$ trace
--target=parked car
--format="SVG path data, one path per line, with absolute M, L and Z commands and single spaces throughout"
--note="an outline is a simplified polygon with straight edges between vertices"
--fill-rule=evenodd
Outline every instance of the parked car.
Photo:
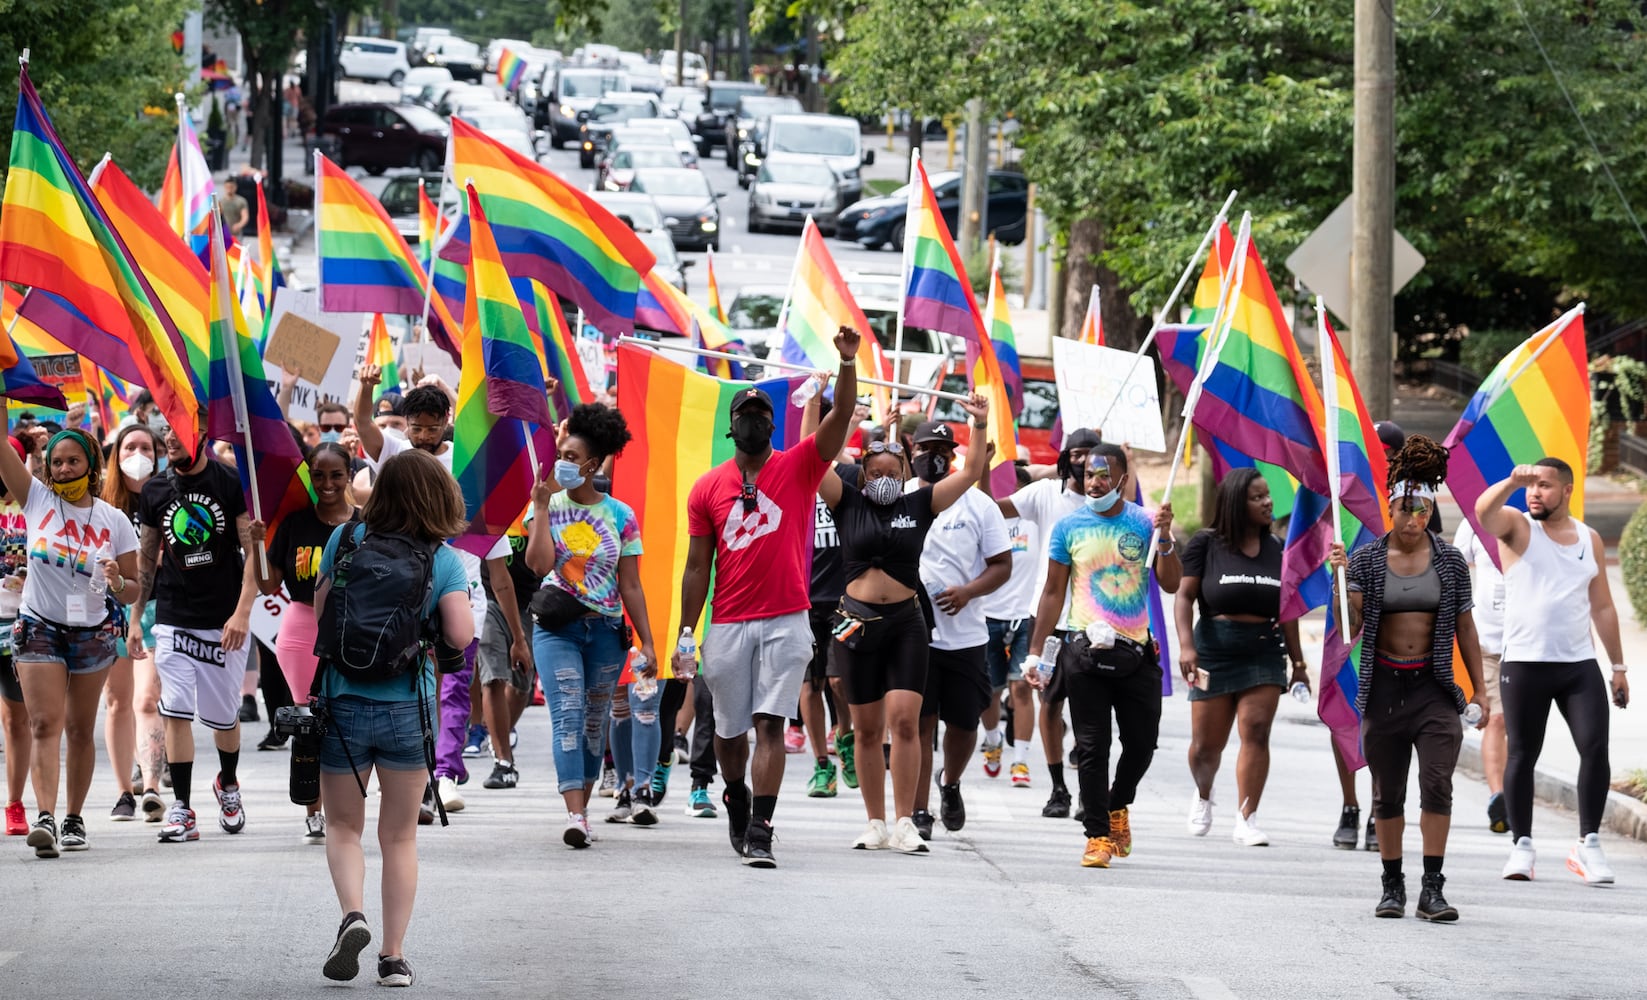
M 763 132 L 756 155 L 761 158 L 776 154 L 796 154 L 822 157 L 840 178 L 842 204 L 851 204 L 862 196 L 861 166 L 874 163 L 874 152 L 863 145 L 859 123 L 855 119 L 842 116 L 811 114 L 773 114 Z
M 1028 459 L 1031 463 L 1050 465 L 1057 463 L 1058 450 L 1051 438 L 1051 430 L 1059 414 L 1059 399 L 1051 359 L 1023 358 L 1021 362 L 1024 384 L 1024 406 L 1017 422 L 1020 453 L 1018 457 Z M 932 419 L 943 421 L 951 426 L 958 446 L 965 447 L 969 440 L 970 432 L 967 415 L 955 401 L 939 398 L 934 408 Z M 948 392 L 967 393 L 967 379 L 964 372 L 946 375 L 940 387 Z
M 840 206 L 838 180 L 833 170 L 819 157 L 772 156 L 762 163 L 751 186 L 748 207 L 748 232 L 757 233 L 778 227 L 802 229 L 807 216 L 812 217 L 825 236 L 834 232 L 836 215 Z
M 695 262 L 683 259 L 677 251 L 669 234 L 662 231 L 646 231 L 639 233 L 640 239 L 654 255 L 656 260 L 653 269 L 665 282 L 671 284 L 684 293 L 688 290 L 685 271 Z
M 847 206 L 839 215 L 836 237 L 872 248 L 888 245 L 899 252 L 903 248 L 908 189 L 907 184 L 884 196 L 870 197 Z M 1029 186 L 1023 175 L 1004 171 L 989 171 L 987 224 L 990 232 L 1003 243 L 1018 244 L 1024 239 Z M 952 233 L 956 231 L 961 200 L 961 175 L 957 170 L 933 173 L 930 178 L 940 211 Z
M 425 65 L 442 66 L 451 71 L 455 80 L 481 81 L 485 71 L 485 61 L 480 49 L 476 44 L 456 36 L 448 35 L 430 39 L 423 51 Z
M 587 68 L 562 68 L 556 72 L 544 100 L 545 114 L 540 116 L 539 127 L 549 128 L 551 143 L 561 149 L 565 144 L 578 141 L 582 115 L 591 110 L 607 93 L 623 93 L 629 90 L 627 75 L 622 72 Z
M 739 168 L 742 143 L 748 138 L 749 132 L 757 120 L 771 117 L 776 114 L 802 114 L 806 111 L 798 99 L 791 96 L 773 96 L 762 94 L 741 96 L 732 113 L 726 120 L 724 140 L 726 166 L 734 168 Z
M 637 232 L 666 232 L 664 217 L 658 205 L 650 195 L 630 192 L 608 192 L 598 191 L 593 194 L 594 199 Z
M 403 103 L 418 104 L 433 109 L 440 97 L 451 86 L 453 79 L 450 70 L 444 67 L 419 66 L 409 70 L 401 82 L 402 98 Z
M 538 155 L 537 142 L 529 120 L 523 112 L 510 104 L 497 103 L 463 111 L 459 117 L 486 135 L 531 160 L 536 160 Z
M 746 285 L 740 287 L 726 307 L 728 326 L 753 354 L 764 359 L 780 348 L 777 325 L 788 289 L 782 285 Z
M 694 168 L 699 167 L 699 159 L 696 150 L 696 145 L 685 122 L 673 118 L 662 117 L 653 119 L 632 119 L 627 124 L 628 128 L 643 139 L 651 135 L 658 135 L 662 141 L 671 143 L 679 154 L 681 165 Z
M 679 156 L 673 148 L 664 145 L 642 146 L 628 146 L 614 151 L 600 161 L 597 176 L 597 189 L 607 191 L 626 191 L 632 182 L 636 169 L 679 166 Z
M 591 43 L 574 52 L 574 61 L 577 66 L 600 68 L 617 68 L 621 66 L 621 51 L 616 46 Z
M 712 81 L 706 86 L 704 105 L 693 121 L 693 132 L 697 138 L 699 157 L 708 157 L 715 145 L 724 144 L 726 120 L 734 112 L 739 98 L 748 95 L 760 95 L 766 92 L 763 85 L 749 82 Z
M 416 28 L 412 39 L 409 45 L 409 54 L 413 63 L 424 63 L 426 50 L 437 39 L 451 36 L 452 32 L 448 28 L 438 27 L 422 26 Z M 294 72 L 300 73 L 305 72 L 294 67 Z
M 632 90 L 649 93 L 655 96 L 661 95 L 666 86 L 665 78 L 661 69 L 657 64 L 647 61 L 643 55 L 636 53 L 622 53 L 620 57 L 621 64 L 629 76 Z
M 676 116 L 690 123 L 703 108 L 704 90 L 698 86 L 667 86 L 660 97 L 662 105 Z
M 338 144 L 338 164 L 343 167 L 362 166 L 372 175 L 380 175 L 390 168 L 415 166 L 426 172 L 440 171 L 444 161 L 448 130 L 447 122 L 426 108 L 410 104 L 352 103 L 331 106 L 316 129 L 319 136 L 335 138 Z
M 702 171 L 678 168 L 653 168 L 637 170 L 630 186 L 632 192 L 650 194 L 664 215 L 664 223 L 678 249 L 720 249 L 720 216 L 717 195 Z
M 585 168 L 591 168 L 605 147 L 606 140 L 613 127 L 633 120 L 656 118 L 662 115 L 661 107 L 653 94 L 632 93 L 611 93 L 604 96 L 585 114 L 580 113 L 579 140 L 579 164 Z
M 416 174 L 401 174 L 389 179 L 378 196 L 379 201 L 402 237 L 410 244 L 416 244 L 420 241 L 418 188 L 420 179 L 431 199 L 439 199 L 442 181 L 441 173 L 420 173 Z
M 547 109 L 544 104 L 545 85 L 562 63 L 560 52 L 553 50 L 534 49 L 528 57 L 528 66 L 520 86 L 514 94 L 515 101 L 533 120 L 535 127 L 543 128 Z
M 444 95 L 436 109 L 437 113 L 447 118 L 480 110 L 492 110 L 511 107 L 496 91 L 482 85 L 462 84 L 460 89 L 453 88 Z
M 345 36 L 338 58 L 338 66 L 343 76 L 363 80 L 383 80 L 399 88 L 411 69 L 405 45 L 398 41 L 362 36 Z

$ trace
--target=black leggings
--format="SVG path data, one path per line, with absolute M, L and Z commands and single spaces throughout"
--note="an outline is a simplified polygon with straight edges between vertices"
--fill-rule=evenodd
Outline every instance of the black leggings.
M 1572 663 L 1506 661 L 1501 664 L 1500 684 L 1509 750 L 1504 779 L 1512 837 L 1532 836 L 1535 766 L 1542 749 L 1551 706 L 1555 705 L 1566 721 L 1580 757 L 1577 785 L 1580 836 L 1599 831 L 1609 786 L 1610 768 L 1608 755 L 1609 721 L 1608 692 L 1595 659 Z

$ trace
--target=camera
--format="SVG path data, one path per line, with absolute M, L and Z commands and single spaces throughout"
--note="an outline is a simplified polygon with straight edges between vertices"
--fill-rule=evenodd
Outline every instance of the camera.
M 317 739 L 324 731 L 324 727 L 319 717 L 315 715 L 309 706 L 294 706 L 279 707 L 274 714 L 273 727 L 276 733 L 284 736 L 300 738 L 313 735 Z
M 277 733 L 292 737 L 289 785 L 289 797 L 294 804 L 311 805 L 320 799 L 319 770 L 319 755 L 322 737 L 325 731 L 323 719 L 306 706 L 289 706 L 276 709 L 273 726 Z
M 433 649 L 438 673 L 443 674 L 450 674 L 459 672 L 465 668 L 466 663 L 464 650 L 450 645 L 442 639 L 437 639 L 433 645 Z

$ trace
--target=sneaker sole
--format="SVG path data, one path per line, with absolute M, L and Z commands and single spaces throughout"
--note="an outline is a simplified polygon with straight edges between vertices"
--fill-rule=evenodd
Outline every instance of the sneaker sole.
M 380 978 L 376 981 L 379 986 L 390 987 L 409 987 L 413 985 L 413 977 L 401 974 L 394 974 L 389 976 Z
M 111 813 L 110 820 L 113 822 L 133 822 L 136 818 L 135 811 L 132 813 L 123 814 L 117 813 Z
M 590 837 L 580 829 L 567 828 L 563 833 L 563 841 L 567 846 L 577 849 L 587 848 L 591 841 Z
M 1416 912 L 1415 915 L 1419 919 L 1432 922 L 1456 922 L 1458 919 L 1458 912 L 1454 909 L 1450 908 L 1437 914 L 1428 914 L 1421 910 Z
M 1375 916 L 1379 918 L 1389 919 L 1404 918 L 1405 914 L 1404 909 L 1396 909 L 1382 908 L 1380 909 L 1375 909 Z
M 1533 874 L 1530 870 L 1529 872 L 1515 872 L 1502 875 L 1503 880 L 1523 882 L 1529 882 L 1533 880 Z
M 89 843 L 83 841 L 77 844 L 73 844 L 60 841 L 59 849 L 63 852 L 84 852 L 89 850 Z
M 325 835 L 315 836 L 305 834 L 302 838 L 302 843 L 306 845 L 324 846 L 325 842 Z
M 1346 841 L 1335 838 L 1332 845 L 1335 848 L 1345 850 L 1356 850 L 1359 842 L 1355 840 Z
M 710 819 L 714 819 L 718 818 L 718 812 L 712 808 L 708 809 L 695 808 L 689 806 L 684 811 L 686 816 L 691 818 Z
M 158 838 L 159 843 L 172 843 L 195 842 L 199 841 L 199 835 L 198 830 L 186 834 L 176 835 L 171 835 L 161 834 Z
M 355 923 L 346 928 L 336 942 L 323 968 L 323 976 L 334 981 L 350 981 L 357 977 L 359 972 L 359 954 L 371 942 L 371 932 L 364 923 Z
M 658 818 L 654 811 L 649 810 L 632 813 L 629 822 L 633 825 L 645 827 L 655 826 L 658 822 Z
M 605 822 L 612 824 L 626 824 L 632 822 L 632 814 L 612 812 L 605 817 Z
M 774 869 L 778 866 L 774 858 L 758 858 L 750 857 L 746 855 L 743 859 L 743 864 L 748 867 L 765 870 L 770 869 Z
M 1593 878 L 1586 872 L 1581 864 L 1570 858 L 1567 862 L 1567 869 L 1572 872 L 1583 880 L 1586 884 L 1595 885 L 1606 885 L 1615 883 L 1614 875 L 1606 875 Z
M 1110 859 L 1089 861 L 1083 858 L 1081 864 L 1083 868 L 1097 868 L 1108 869 L 1110 866 Z

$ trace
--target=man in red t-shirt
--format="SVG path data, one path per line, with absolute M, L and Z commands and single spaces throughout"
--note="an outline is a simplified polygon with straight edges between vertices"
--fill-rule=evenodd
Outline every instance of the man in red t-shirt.
M 735 457 L 711 470 L 696 482 L 688 498 L 689 548 L 682 584 L 682 627 L 697 627 L 714 573 L 713 628 L 703 651 L 703 678 L 714 701 L 715 751 L 727 787 L 723 794 L 734 850 L 752 867 L 773 868 L 772 817 L 785 766 L 784 726 L 796 707 L 814 644 L 809 623 L 810 545 L 817 489 L 826 471 L 841 450 L 851 427 L 852 409 L 837 405 L 819 425 L 816 433 L 785 452 L 771 448 L 775 411 L 770 397 L 753 387 L 738 392 L 728 407 Z M 834 339 L 841 358 L 834 398 L 851 400 L 856 394 L 855 361 L 860 335 L 844 326 Z M 697 665 L 676 658 L 677 677 L 693 677 Z M 755 755 L 751 768 L 747 732 L 755 729 Z M 744 780 L 746 768 L 752 771 L 753 793 Z

